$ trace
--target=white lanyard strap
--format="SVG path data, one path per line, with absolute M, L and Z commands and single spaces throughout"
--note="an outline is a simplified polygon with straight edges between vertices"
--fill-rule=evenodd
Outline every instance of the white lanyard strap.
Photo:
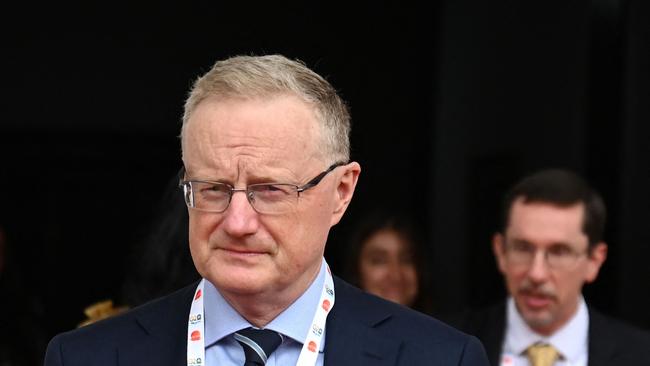
M 312 325 L 308 332 L 296 365 L 299 366 L 311 366 L 315 365 L 317 360 L 324 333 L 327 317 L 334 304 L 335 296 L 333 280 L 329 266 L 326 264 L 325 280 L 319 301 L 312 321 Z M 204 331 L 205 327 L 204 318 L 204 306 L 203 302 L 204 284 L 205 279 L 202 279 L 196 288 L 189 315 L 187 341 L 187 366 L 205 366 L 205 348 Z
M 194 295 L 189 315 L 187 341 L 187 366 L 201 366 L 205 365 L 205 361 L 204 318 L 203 296 L 204 290 L 204 279 L 202 279 L 198 285 Z
M 330 268 L 326 264 L 325 279 L 320 298 L 312 322 L 312 327 L 309 329 L 299 357 L 296 366 L 311 366 L 316 364 L 320 348 L 324 333 L 326 323 L 326 319 L 330 311 L 334 304 L 335 299 L 334 286 Z
M 501 357 L 500 366 L 514 366 L 515 362 L 515 358 L 513 354 L 508 353 L 504 353 Z

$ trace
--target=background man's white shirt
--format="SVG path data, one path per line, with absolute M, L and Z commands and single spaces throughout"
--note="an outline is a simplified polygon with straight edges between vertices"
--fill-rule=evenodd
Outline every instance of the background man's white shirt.
M 589 315 L 584 298 L 581 297 L 576 314 L 561 328 L 549 337 L 535 333 L 525 322 L 517 310 L 513 298 L 509 297 L 507 301 L 507 315 L 506 330 L 501 357 L 501 365 L 518 366 L 530 366 L 525 351 L 529 346 L 537 342 L 552 344 L 562 354 L 562 359 L 556 362 L 554 366 L 587 366 L 588 356 L 588 339 Z M 512 363 L 504 363 L 504 358 L 511 358 Z

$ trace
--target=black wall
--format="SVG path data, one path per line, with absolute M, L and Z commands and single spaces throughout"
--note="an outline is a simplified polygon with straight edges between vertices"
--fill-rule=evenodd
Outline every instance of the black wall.
M 433 218 L 430 230 L 434 251 L 432 266 L 438 278 L 454 273 L 452 282 L 434 281 L 436 293 L 444 299 L 444 309 L 449 310 L 469 304 L 475 306 L 493 302 L 504 289 L 488 244 L 498 222 L 498 207 L 501 194 L 518 178 L 540 168 L 553 167 L 570 168 L 584 175 L 604 196 L 610 214 L 605 237 L 610 245 L 609 258 L 602 270 L 599 280 L 585 289 L 587 301 L 604 311 L 649 328 L 650 318 L 645 310 L 650 304 L 650 297 L 638 287 L 650 274 L 644 263 L 650 243 L 644 226 L 650 204 L 647 188 L 650 182 L 648 112 L 648 27 L 643 21 L 650 14 L 647 3 L 639 1 L 570 1 L 552 6 L 546 2 L 520 4 L 512 1 L 480 2 L 466 1 L 447 2 L 443 12 L 439 53 L 440 65 L 433 104 L 436 108 L 433 155 L 429 163 L 432 180 L 431 210 Z
M 0 208 L 9 239 L 11 259 L 38 296 L 48 335 L 73 327 L 83 318 L 82 307 L 103 298 L 116 297 L 125 273 L 126 258 L 151 224 L 166 186 L 180 167 L 178 135 L 183 101 L 192 80 L 207 70 L 215 60 L 237 54 L 281 53 L 301 59 L 332 82 L 350 104 L 353 118 L 353 157 L 362 164 L 361 181 L 347 217 L 332 232 L 327 255 L 335 272 L 343 266 L 347 236 L 364 213 L 382 206 L 411 211 L 427 236 L 436 306 L 440 311 L 492 302 L 504 293 L 489 247 L 490 237 L 496 226 L 499 199 L 506 188 L 524 174 L 549 166 L 573 168 L 601 190 L 611 213 L 607 234 L 611 254 L 597 283 L 587 288 L 586 299 L 605 311 L 650 329 L 650 299 L 642 284 L 650 275 L 648 265 L 650 238 L 644 226 L 649 217 L 649 103 L 648 4 L 643 1 L 585 1 L 537 2 L 456 0 L 409 8 L 380 4 L 297 6 L 281 9 L 271 5 L 259 8 L 205 2 L 181 7 L 123 8 L 108 5 L 78 9 L 54 7 L 34 13 L 27 6 L 4 13 L 20 23 L 18 27 L 3 26 L 3 116 L 0 121 Z

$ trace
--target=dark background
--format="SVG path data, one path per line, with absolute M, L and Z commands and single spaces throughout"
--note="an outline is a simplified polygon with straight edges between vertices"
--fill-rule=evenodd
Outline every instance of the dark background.
M 604 312 L 649 329 L 650 233 L 646 230 L 650 207 L 650 101 L 649 2 L 641 0 L 578 1 L 442 0 L 423 5 L 384 5 L 374 2 L 286 6 L 198 2 L 181 6 L 123 7 L 110 3 L 82 8 L 60 5 L 35 9 L 29 4 L 2 12 L 3 115 L 0 122 L 0 203 L 13 269 L 19 271 L 26 289 L 35 296 L 46 337 L 73 327 L 84 318 L 82 308 L 98 300 L 117 297 L 128 263 L 127 258 L 157 216 L 167 185 L 180 167 L 179 129 L 183 102 L 191 82 L 219 59 L 239 54 L 281 53 L 304 62 L 329 80 L 351 106 L 353 158 L 362 164 L 362 173 L 355 198 L 345 218 L 332 232 L 326 255 L 335 273 L 343 267 L 348 236 L 365 213 L 384 207 L 406 210 L 415 217 L 429 244 L 433 294 L 438 312 L 488 304 L 505 293 L 490 250 L 490 238 L 497 225 L 499 200 L 507 187 L 523 175 L 548 166 L 571 168 L 583 175 L 604 195 L 610 214 L 606 235 L 611 251 L 597 283 L 586 287 L 586 300 Z M 16 294 L 1 293 L 2 302 Z

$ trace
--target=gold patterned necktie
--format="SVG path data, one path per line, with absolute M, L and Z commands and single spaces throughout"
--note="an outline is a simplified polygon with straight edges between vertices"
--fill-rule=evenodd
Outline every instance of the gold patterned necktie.
M 526 352 L 531 366 L 552 366 L 559 357 L 559 354 L 556 348 L 548 344 L 536 343 L 527 348 Z

